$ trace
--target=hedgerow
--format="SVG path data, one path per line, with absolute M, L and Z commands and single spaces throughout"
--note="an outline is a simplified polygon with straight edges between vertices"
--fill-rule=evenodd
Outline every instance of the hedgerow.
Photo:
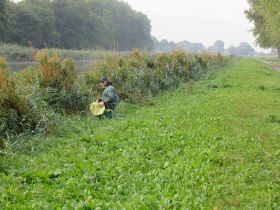
M 60 54 L 56 52 L 51 53 L 46 50 L 41 50 L 35 55 L 39 66 L 28 69 L 14 75 L 9 75 L 6 68 L 6 64 L 3 58 L 0 59 L 0 105 L 0 120 L 1 124 L 0 131 L 0 140 L 12 134 L 16 135 L 24 132 L 31 133 L 42 132 L 49 133 L 54 127 L 56 115 L 74 114 L 78 114 L 82 112 L 87 112 L 90 102 L 100 96 L 102 92 L 99 82 L 101 76 L 106 75 L 111 81 L 117 90 L 122 100 L 127 102 L 139 104 L 165 90 L 171 90 L 177 88 L 181 82 L 187 82 L 191 80 L 198 80 L 209 70 L 225 65 L 228 59 L 217 54 L 192 54 L 179 51 L 152 55 L 142 53 L 138 50 L 133 50 L 131 54 L 127 56 L 122 56 L 110 53 L 105 56 L 104 59 L 96 63 L 93 70 L 82 74 L 77 74 L 72 60 L 68 59 L 62 60 Z
M 92 93 L 97 96 L 101 92 L 98 87 L 99 79 L 102 75 L 106 75 L 117 89 L 122 99 L 129 102 L 137 103 L 140 98 L 155 96 L 161 91 L 166 90 L 173 89 L 179 86 L 180 82 L 186 82 L 190 80 L 198 80 L 208 71 L 214 67 L 217 68 L 224 65 L 228 59 L 218 54 L 203 54 L 197 55 L 178 51 L 170 53 L 165 53 L 151 56 L 146 54 L 142 54 L 138 51 L 134 50 L 129 57 L 122 57 L 115 54 L 106 55 L 104 60 L 95 65 L 94 70 L 83 75 L 84 83 L 90 88 Z

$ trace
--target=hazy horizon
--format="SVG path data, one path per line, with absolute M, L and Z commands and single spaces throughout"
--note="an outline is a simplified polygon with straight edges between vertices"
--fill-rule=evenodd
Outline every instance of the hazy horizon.
M 225 42 L 225 47 L 227 48 L 232 45 L 237 47 L 242 42 L 247 42 L 258 51 L 264 51 L 264 50 L 255 45 L 255 38 L 250 30 L 253 28 L 253 24 L 249 22 L 244 13 L 245 10 L 249 8 L 247 0 L 171 0 L 167 0 L 163 1 L 159 0 L 121 0 L 128 3 L 134 10 L 139 11 L 147 15 L 151 22 L 152 27 L 151 34 L 160 40 L 164 39 L 177 42 L 185 40 L 195 43 L 201 43 L 207 47 L 213 45 L 216 40 L 221 40 Z
M 247 42 L 258 52 L 264 52 L 265 50 L 256 45 L 255 38 L 252 33 L 253 23 L 249 22 L 244 13 L 245 10 L 249 8 L 248 0 L 163 0 L 118 0 L 120 1 L 127 2 L 134 10 L 139 11 L 146 15 L 152 23 L 151 35 L 156 37 L 159 41 L 165 39 L 169 41 L 179 42 L 186 40 L 195 43 L 201 43 L 206 47 L 213 45 L 216 40 L 222 40 L 225 44 L 225 49 L 232 45 L 237 46 L 242 42 Z M 12 1 L 18 2 L 22 0 L 13 0 Z

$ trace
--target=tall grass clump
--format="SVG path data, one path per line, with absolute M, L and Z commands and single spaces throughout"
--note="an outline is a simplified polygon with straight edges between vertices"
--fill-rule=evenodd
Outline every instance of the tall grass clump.
M 61 60 L 59 53 L 50 54 L 47 50 L 42 50 L 37 53 L 36 58 L 39 67 L 33 67 L 22 71 L 13 75 L 9 75 L 6 66 L 6 60 L 0 57 L 0 140 L 0 146 L 4 147 L 4 141 L 8 136 L 13 141 L 13 137 L 20 134 L 43 133 L 48 133 L 54 129 L 57 122 L 66 114 L 74 114 L 82 112 L 88 109 L 89 99 L 90 94 L 88 89 L 82 89 L 82 84 L 81 87 L 75 70 L 73 61 L 69 59 Z
M 21 133 L 27 131 L 31 131 L 35 130 L 36 126 L 40 120 L 39 114 L 38 116 L 36 112 L 33 112 L 32 106 L 28 103 L 28 99 L 24 96 L 17 93 L 14 79 L 8 73 L 6 66 L 6 60 L 0 57 L 0 126 L 0 134 L 1 144 L 3 148 L 3 141 L 7 136 Z
M 71 60 L 67 59 L 65 59 L 61 64 L 61 59 L 59 53 L 57 52 L 50 56 L 48 55 L 48 51 L 46 50 L 42 50 L 37 53 L 36 58 L 36 59 L 39 64 L 39 75 L 41 86 L 44 88 L 48 87 L 51 88 L 58 90 L 58 91 L 63 90 L 68 90 L 73 88 L 73 85 L 77 76 L 74 68 L 74 64 Z
M 31 47 L 25 47 L 14 44 L 10 44 L 0 43 L 0 56 L 7 58 L 8 60 L 19 61 L 31 61 L 33 60 L 33 56 L 36 50 L 35 48 Z
M 37 53 L 36 59 L 39 65 L 38 68 L 39 72 L 38 77 L 39 84 L 45 100 L 47 104 L 57 111 L 62 112 L 70 113 L 74 113 L 85 110 L 88 103 L 89 94 L 88 91 L 82 91 L 77 82 L 77 74 L 75 70 L 73 61 L 67 58 L 62 61 L 60 54 L 56 52 L 50 55 L 47 50 L 42 50 Z
M 107 75 L 113 83 L 113 84 L 117 89 L 122 99 L 129 102 L 138 103 L 148 97 L 156 96 L 159 92 L 176 88 L 182 82 L 186 82 L 190 80 L 198 80 L 208 71 L 214 68 L 218 68 L 226 63 L 226 59 L 218 54 L 199 54 L 186 53 L 181 51 L 177 51 L 170 53 L 165 53 L 154 55 L 150 55 L 142 53 L 136 49 L 131 52 L 130 56 L 120 56 L 116 54 L 107 54 L 104 60 L 95 65 L 94 71 L 84 74 L 84 82 L 92 91 L 93 95 L 97 95 L 100 91 L 98 86 L 99 78 L 103 75 Z

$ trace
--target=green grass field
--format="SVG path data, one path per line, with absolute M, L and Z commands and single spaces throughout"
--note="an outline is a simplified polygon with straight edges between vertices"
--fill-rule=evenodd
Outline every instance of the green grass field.
M 13 150 L 8 148 L 7 153 L 0 159 L 0 205 L 4 209 L 280 209 L 280 73 L 272 71 L 269 67 L 259 61 L 245 59 L 225 69 L 211 72 L 201 81 L 185 84 L 175 91 L 165 93 L 153 100 L 153 105 L 142 107 L 125 104 L 120 105 L 115 119 L 101 121 L 91 117 L 78 117 L 68 120 L 68 132 L 61 132 L 60 137 L 38 137 L 30 140 L 20 147 Z

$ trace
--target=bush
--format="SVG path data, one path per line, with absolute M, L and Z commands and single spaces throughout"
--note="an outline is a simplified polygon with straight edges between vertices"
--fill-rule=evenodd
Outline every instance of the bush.
M 220 55 L 210 54 L 204 54 L 198 55 L 177 51 L 170 53 L 164 53 L 152 56 L 147 54 L 140 53 L 136 48 L 129 56 L 121 57 L 116 54 L 106 54 L 104 61 L 100 62 L 95 66 L 94 71 L 84 74 L 85 83 L 91 91 L 92 95 L 97 98 L 102 90 L 98 87 L 100 77 L 104 75 L 108 76 L 120 94 L 121 99 L 131 102 L 137 103 L 137 101 L 143 101 L 143 98 L 157 95 L 162 90 L 174 89 L 179 85 L 181 81 L 196 80 L 200 79 L 210 67 L 221 65 L 224 61 Z
M 77 78 L 77 74 L 75 70 L 73 61 L 69 59 L 65 59 L 62 63 L 60 55 L 56 52 L 50 55 L 47 50 L 42 50 L 37 53 L 36 58 L 39 64 L 39 73 L 38 77 L 41 89 L 43 100 L 51 107 L 57 111 L 61 112 L 65 112 L 69 114 L 74 113 L 85 110 L 88 103 L 89 95 L 89 91 L 81 91 L 78 84 L 76 82 Z
M 65 59 L 62 63 L 59 54 L 48 55 L 48 52 L 46 50 L 38 52 L 37 57 L 39 64 L 39 68 L 31 68 L 10 76 L 6 68 L 6 61 L 0 57 L 0 131 L 1 147 L 3 147 L 3 141 L 7 136 L 16 135 L 23 133 L 35 133 L 40 132 L 47 133 L 54 128 L 55 119 L 57 119 L 57 113 L 65 113 L 70 114 L 80 112 L 86 110 L 89 103 L 89 90 L 85 91 L 80 88 L 75 71 L 73 63 L 71 60 Z
M 9 76 L 6 68 L 6 64 L 4 59 L 0 57 L 0 125 L 1 123 L 0 132 L 0 139 L 6 138 L 10 134 L 16 134 L 21 133 L 27 130 L 34 130 L 39 120 L 39 116 L 32 111 L 32 106 L 28 102 L 28 101 L 24 96 L 18 95 L 16 91 L 15 84 L 12 77 Z
M 39 76 L 41 85 L 43 88 L 50 87 L 48 88 L 53 88 L 59 91 L 62 90 L 68 90 L 72 89 L 76 78 L 76 73 L 74 68 L 74 64 L 71 60 L 67 59 L 64 60 L 63 64 L 61 63 L 61 59 L 59 53 L 57 52 L 56 51 L 53 55 L 49 56 L 47 50 L 40 50 L 36 55 L 36 59 L 39 64 Z

